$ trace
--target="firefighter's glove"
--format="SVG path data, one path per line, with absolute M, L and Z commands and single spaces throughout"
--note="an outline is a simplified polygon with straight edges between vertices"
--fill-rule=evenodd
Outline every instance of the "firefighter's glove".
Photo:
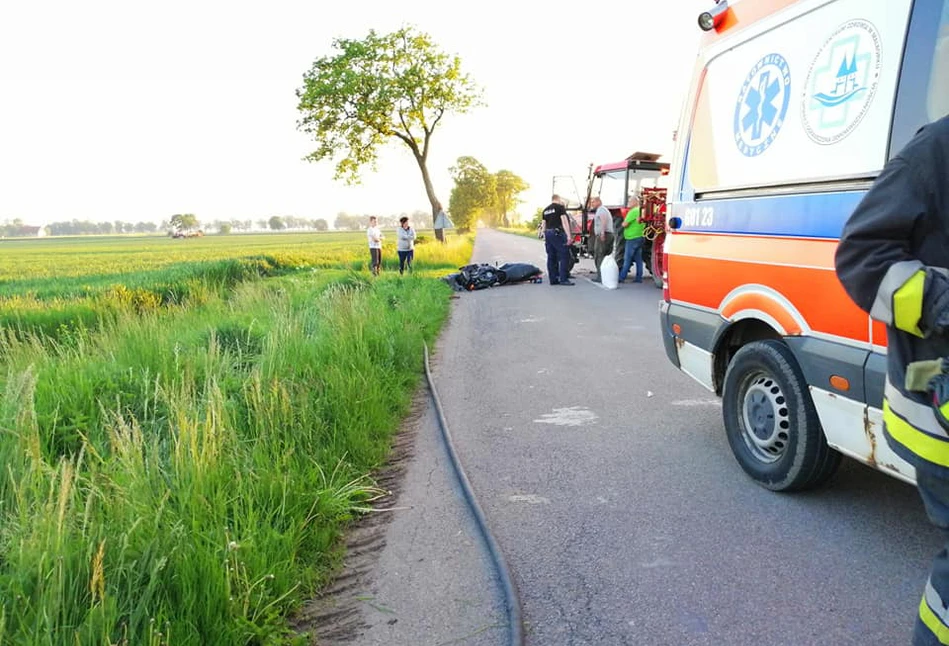
M 912 362 L 907 367 L 904 386 L 907 391 L 913 392 L 926 393 L 929 399 L 931 407 L 939 424 L 949 433 L 949 358 L 938 359 Z
M 942 274 L 929 270 L 927 278 L 928 285 L 926 289 L 920 326 L 923 332 L 943 335 L 949 333 L 949 279 Z

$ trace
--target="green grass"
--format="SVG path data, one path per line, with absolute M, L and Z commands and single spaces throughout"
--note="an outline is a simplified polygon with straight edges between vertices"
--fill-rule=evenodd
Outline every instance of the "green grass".
M 91 308 L 95 326 L 67 318 L 54 335 L 5 323 L 0 332 L 0 590 L 0 644 L 276 644 L 291 641 L 285 618 L 323 582 L 339 559 L 337 543 L 343 525 L 380 493 L 366 475 L 385 460 L 393 433 L 407 410 L 421 374 L 421 343 L 433 340 L 448 313 L 450 288 L 429 276 L 466 263 L 470 255 L 471 239 L 458 239 L 426 256 L 418 250 L 420 271 L 411 277 L 371 277 L 350 267 L 365 248 L 361 237 L 326 253 L 338 258 L 336 269 L 312 269 L 327 261 L 308 248 L 314 265 L 279 264 L 271 273 L 219 271 L 196 279 L 205 287 L 173 302 L 138 303 L 112 288 L 91 295 L 7 296 L 8 309 L 35 323 L 42 313 L 23 304 L 61 304 L 64 312 Z M 174 263 L 154 267 L 130 293 L 145 293 L 178 271 L 186 284 L 196 276 Z M 234 254 L 260 254 L 245 242 L 230 258 L 181 259 L 182 263 L 235 262 Z M 90 264 L 101 264 L 93 241 L 83 240 Z M 102 241 L 111 250 L 131 243 Z M 63 279 L 82 274 L 77 265 Z
M 122 236 L 0 240 L 0 295 L 24 294 L 51 279 L 57 284 L 67 284 L 70 291 L 83 286 L 82 282 L 65 280 L 87 277 L 91 289 L 105 277 L 110 276 L 124 283 L 126 277 L 198 261 L 227 260 L 239 257 L 266 256 L 285 264 L 300 266 L 364 269 L 368 262 L 365 232 L 327 232 L 302 234 L 233 234 L 184 239 L 173 239 L 161 236 L 135 237 Z M 434 236 L 431 231 L 419 230 L 420 241 L 416 253 L 418 264 L 438 268 L 452 268 L 455 261 L 453 247 L 433 244 Z M 388 260 L 388 266 L 397 268 L 394 230 L 384 230 L 384 255 Z M 459 237 L 451 234 L 448 239 L 454 243 Z
M 508 233 L 529 237 L 534 239 L 538 239 L 536 229 L 528 226 L 520 226 L 518 227 L 498 227 L 497 230 Z
M 323 233 L 220 236 L 176 240 L 158 237 L 137 237 L 74 238 L 0 241 L 0 325 L 24 333 L 41 333 L 54 339 L 78 325 L 93 330 L 116 315 L 116 308 L 149 311 L 163 306 L 199 303 L 212 296 L 225 294 L 233 285 L 248 280 L 308 270 L 318 271 L 329 268 L 369 269 L 364 233 Z M 460 258 L 469 258 L 473 240 L 467 236 L 449 236 L 449 244 L 440 245 L 422 231 L 423 241 L 417 246 L 414 265 L 417 274 L 431 276 L 456 268 Z M 390 231 L 383 250 L 383 271 L 397 271 L 398 261 Z

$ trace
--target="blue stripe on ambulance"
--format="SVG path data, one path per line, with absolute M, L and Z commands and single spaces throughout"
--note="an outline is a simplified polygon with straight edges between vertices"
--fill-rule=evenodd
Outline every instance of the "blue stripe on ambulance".
M 678 231 L 743 235 L 759 235 L 835 239 L 839 237 L 845 223 L 866 191 L 849 191 L 844 192 L 786 195 L 715 200 L 705 199 L 697 202 L 673 204 L 672 215 L 681 218 L 682 224 Z

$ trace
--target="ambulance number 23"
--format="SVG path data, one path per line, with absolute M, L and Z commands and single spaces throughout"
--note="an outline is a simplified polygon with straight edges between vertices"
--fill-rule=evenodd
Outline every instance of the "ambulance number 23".
M 714 209 L 711 207 L 689 207 L 684 210 L 683 225 L 689 227 L 712 227 L 714 222 Z

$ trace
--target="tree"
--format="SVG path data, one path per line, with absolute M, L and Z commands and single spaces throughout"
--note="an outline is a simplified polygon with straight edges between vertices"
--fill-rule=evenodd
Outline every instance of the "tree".
M 171 217 L 170 222 L 171 226 L 180 231 L 194 229 L 200 224 L 195 214 L 176 214 Z
M 536 230 L 540 225 L 540 224 L 543 219 L 543 208 L 537 208 L 534 215 L 529 224 L 531 228 Z
M 283 218 L 279 216 L 273 216 L 268 220 L 268 225 L 271 230 L 277 231 L 286 228 Z
M 232 229 L 232 224 L 225 222 L 223 222 L 218 225 L 218 230 L 220 234 L 226 235 L 231 233 Z
M 508 216 L 508 212 L 513 210 L 519 201 L 518 195 L 529 188 L 529 184 L 522 178 L 511 171 L 506 170 L 502 170 L 495 173 L 496 185 L 496 205 L 499 218 L 495 224 L 499 223 L 506 227 L 511 225 Z
M 496 178 L 488 171 L 486 167 L 473 157 L 464 156 L 459 158 L 456 165 L 449 169 L 455 184 L 452 190 L 450 199 L 449 210 L 456 227 L 460 230 L 468 230 L 485 211 L 494 207 L 497 199 L 496 186 Z
M 360 216 L 356 215 L 350 215 L 344 212 L 339 212 L 334 222 L 334 228 L 338 230 L 359 230 L 364 219 Z
M 304 159 L 315 162 L 340 157 L 336 164 L 336 179 L 344 179 L 351 184 L 359 182 L 359 170 L 368 164 L 374 171 L 380 147 L 396 138 L 409 148 L 420 170 L 434 221 L 437 199 L 427 166 L 432 134 L 445 115 L 452 113 L 463 114 L 481 104 L 480 90 L 462 69 L 459 57 L 446 54 L 439 50 L 429 35 L 407 26 L 389 34 L 379 34 L 373 30 L 362 40 L 334 39 L 335 54 L 317 59 L 304 75 L 304 85 L 296 91 L 302 116 L 296 127 L 314 138 L 319 147 Z
M 328 231 L 328 222 L 324 219 L 320 218 L 313 221 L 313 227 L 318 231 Z

